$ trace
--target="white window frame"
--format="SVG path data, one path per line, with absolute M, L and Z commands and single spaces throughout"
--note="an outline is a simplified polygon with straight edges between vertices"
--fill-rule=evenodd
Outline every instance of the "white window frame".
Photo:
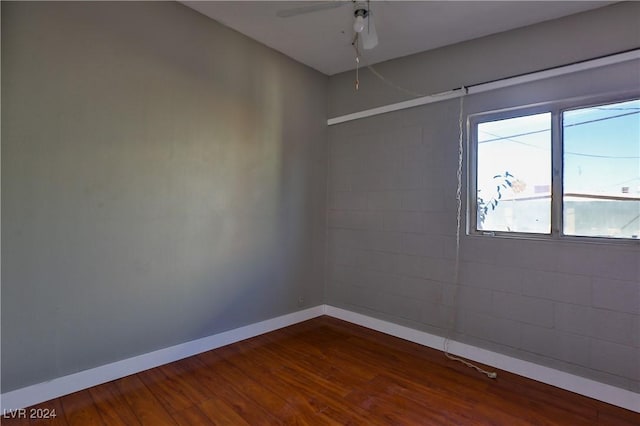
M 563 112 L 579 109 L 640 99 L 640 92 L 623 93 L 592 96 L 587 96 L 541 103 L 537 104 L 471 114 L 467 116 L 467 218 L 467 235 L 527 239 L 554 240 L 640 245 L 640 239 L 567 235 L 563 234 L 563 137 L 562 116 Z M 551 112 L 551 229 L 549 234 L 502 231 L 486 231 L 477 229 L 477 150 L 478 145 L 477 136 L 477 126 L 481 123 L 530 115 Z

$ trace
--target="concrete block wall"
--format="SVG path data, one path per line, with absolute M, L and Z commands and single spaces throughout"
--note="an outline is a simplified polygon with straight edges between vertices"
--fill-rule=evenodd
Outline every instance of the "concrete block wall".
M 464 205 L 456 286 L 456 171 L 458 156 L 458 100 L 453 100 L 333 126 L 329 130 L 329 229 L 327 303 L 443 336 L 451 331 L 455 339 L 634 391 L 640 391 L 640 247 L 636 244 L 603 244 L 568 241 L 548 241 L 465 235 Z M 468 112 L 485 109 L 490 96 L 467 98 Z M 543 82 L 540 88 L 559 83 Z
M 466 207 L 464 203 L 458 269 L 456 265 L 456 195 L 460 103 L 451 100 L 331 126 L 328 133 L 329 153 L 328 190 L 329 228 L 326 297 L 327 303 L 443 336 L 452 333 L 457 340 L 640 393 L 640 244 L 601 244 L 562 240 L 549 241 L 466 235 Z M 437 93 L 454 88 L 637 49 L 640 38 L 640 2 L 621 2 L 607 7 L 375 65 L 378 72 L 396 84 L 423 93 Z M 465 97 L 463 118 L 470 114 L 591 95 L 640 95 L 640 64 L 636 61 Z M 353 73 L 343 73 L 329 78 L 329 118 L 405 100 L 406 96 L 366 71 L 361 72 L 359 93 L 352 90 Z M 462 195 L 466 198 L 467 160 L 465 155 Z

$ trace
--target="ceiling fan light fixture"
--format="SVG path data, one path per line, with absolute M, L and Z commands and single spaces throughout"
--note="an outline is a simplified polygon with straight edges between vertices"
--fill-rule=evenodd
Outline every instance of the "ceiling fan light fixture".
M 365 19 L 368 15 L 368 11 L 367 10 L 362 8 L 359 8 L 354 11 L 354 17 L 355 17 L 353 26 L 354 32 L 359 33 L 360 33 L 364 30 L 365 26 Z
M 354 32 L 359 33 L 360 33 L 364 30 L 365 24 L 363 16 L 359 15 L 361 16 L 356 16 L 353 26 Z
M 378 44 L 378 38 L 373 19 L 369 17 L 366 23 L 367 24 L 365 30 L 361 33 L 362 37 L 363 47 L 366 51 L 375 48 Z
M 369 9 L 359 4 L 354 11 L 354 20 L 353 29 L 362 41 L 362 45 L 365 50 L 370 50 L 377 46 L 378 42 L 378 39 L 374 24 L 372 15 Z

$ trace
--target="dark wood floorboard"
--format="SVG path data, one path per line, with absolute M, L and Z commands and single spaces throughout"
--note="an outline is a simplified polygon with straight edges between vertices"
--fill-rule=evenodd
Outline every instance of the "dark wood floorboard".
M 31 408 L 55 410 L 55 419 L 2 419 L 2 425 L 112 426 L 215 425 L 489 425 L 604 425 L 621 426 L 640 425 L 640 414 L 629 411 L 499 370 L 497 380 L 491 380 L 456 362 L 446 359 L 441 352 L 329 317 L 321 317 L 289 327 L 43 403 Z

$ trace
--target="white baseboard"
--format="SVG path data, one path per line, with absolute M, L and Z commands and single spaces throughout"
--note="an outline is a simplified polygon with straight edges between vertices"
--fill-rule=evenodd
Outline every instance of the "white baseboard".
M 23 408 L 117 379 L 191 356 L 256 336 L 323 315 L 324 311 L 324 305 L 314 307 L 214 335 L 144 354 L 109 364 L 54 379 L 50 381 L 37 384 L 5 393 L 0 396 L 0 412 L 6 412 Z
M 16 410 L 30 406 L 175 361 L 320 316 L 324 314 L 426 346 L 441 350 L 445 341 L 442 337 L 342 309 L 327 305 L 321 305 L 189 342 L 156 351 L 19 389 L 0 395 L 0 411 Z M 465 344 L 451 341 L 448 348 L 452 354 L 592 398 L 636 412 L 640 412 L 640 394 L 550 368 Z
M 450 341 L 449 346 L 449 353 L 477 362 L 484 364 L 585 396 L 636 412 L 640 412 L 640 394 L 554 369 L 462 343 Z M 439 350 L 443 350 L 444 338 L 403 326 L 327 305 L 325 309 L 325 314 L 339 319 Z

